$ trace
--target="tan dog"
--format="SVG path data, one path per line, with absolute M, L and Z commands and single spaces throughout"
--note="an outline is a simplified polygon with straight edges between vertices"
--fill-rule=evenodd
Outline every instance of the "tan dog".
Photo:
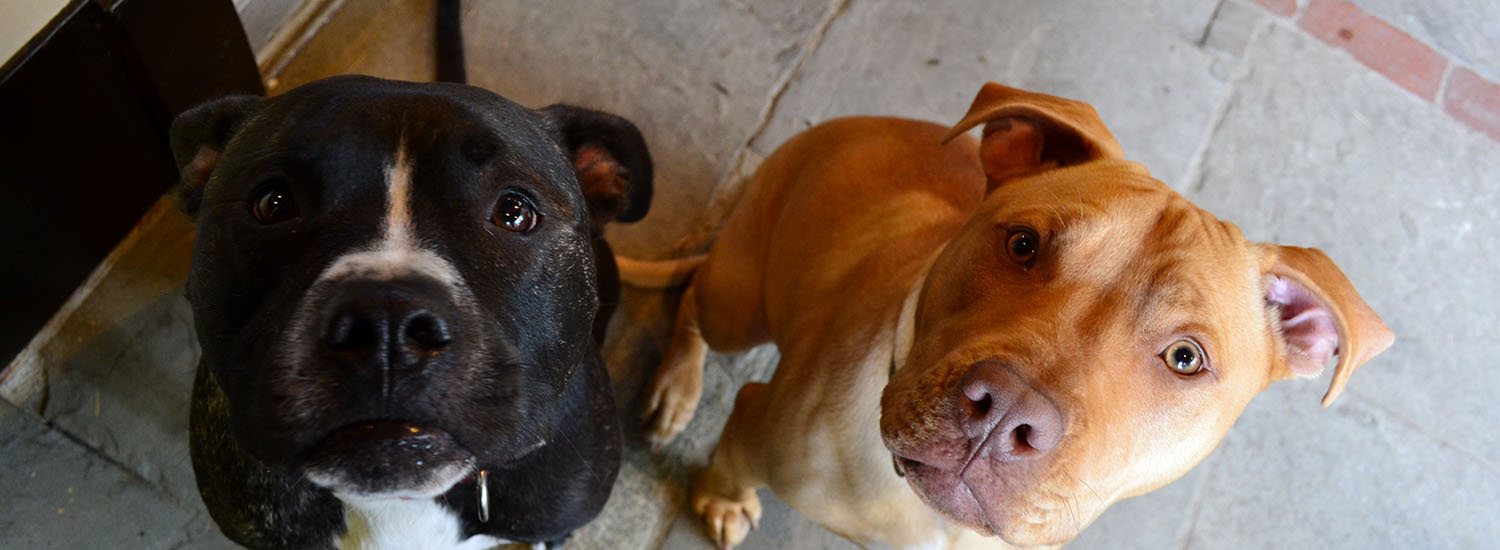
M 1327 256 L 1317 250 L 1248 242 L 1234 225 L 1217 219 L 1128 161 L 1091 106 L 988 83 L 965 118 L 950 130 L 927 122 L 888 118 L 847 118 L 824 123 L 791 139 L 763 163 L 683 297 L 667 357 L 648 386 L 643 414 L 653 443 L 668 442 L 688 423 L 700 394 L 705 346 L 732 352 L 772 340 L 782 356 L 771 382 L 742 387 L 710 466 L 693 481 L 692 503 L 721 547 L 740 543 L 761 515 L 755 489 L 766 486 L 810 519 L 856 541 L 907 547 L 1051 546 L 1068 542 L 1112 502 L 1153 490 L 1183 475 L 1214 448 L 1252 397 L 1276 379 L 1317 376 L 1336 351 L 1339 359 L 1324 406 L 1336 398 L 1355 369 L 1390 345 L 1393 336 Z M 982 123 L 986 128 L 978 142 L 962 133 Z

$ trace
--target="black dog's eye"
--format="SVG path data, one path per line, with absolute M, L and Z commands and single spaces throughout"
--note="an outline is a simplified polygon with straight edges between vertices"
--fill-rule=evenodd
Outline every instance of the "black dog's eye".
M 1018 228 L 1010 231 L 1006 243 L 1006 251 L 1010 259 L 1020 264 L 1028 264 L 1034 259 L 1040 245 L 1040 239 L 1036 232 L 1027 228 Z
M 1160 356 L 1170 370 L 1179 374 L 1186 375 L 1196 374 L 1203 369 L 1203 352 L 1197 343 L 1190 339 L 1183 339 L 1175 342 L 1164 350 Z
M 517 193 L 507 193 L 500 198 L 492 214 L 491 222 L 511 232 L 524 233 L 531 230 L 537 224 L 539 216 L 531 202 L 524 196 Z
M 299 214 L 299 210 L 291 193 L 284 183 L 275 183 L 264 188 L 259 195 L 251 205 L 252 212 L 259 222 L 268 225 L 296 218 Z

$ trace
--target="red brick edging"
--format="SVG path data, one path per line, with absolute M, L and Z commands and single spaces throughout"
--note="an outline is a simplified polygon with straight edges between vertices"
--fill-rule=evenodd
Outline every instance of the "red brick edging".
M 1439 103 L 1449 115 L 1495 140 L 1500 142 L 1500 85 L 1487 80 L 1473 71 L 1456 63 L 1437 50 L 1347 0 L 1309 0 L 1299 15 L 1297 0 L 1255 0 L 1261 7 L 1278 16 L 1295 20 L 1298 27 L 1327 44 L 1347 51 L 1363 64 L 1428 102 Z
M 1496 141 L 1500 141 L 1500 85 L 1486 80 L 1465 67 L 1455 67 L 1449 78 L 1443 104 L 1446 111 L 1453 117 L 1486 134 Z

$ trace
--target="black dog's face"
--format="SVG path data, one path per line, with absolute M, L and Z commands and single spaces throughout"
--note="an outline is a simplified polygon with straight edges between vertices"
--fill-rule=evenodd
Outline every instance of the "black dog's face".
M 184 205 L 197 219 L 198 234 L 189 287 L 204 359 L 229 400 L 232 431 L 242 448 L 272 467 L 300 473 L 340 494 L 438 495 L 479 465 L 503 465 L 543 445 L 556 399 L 592 345 L 590 329 L 598 304 L 592 239 L 604 219 L 639 217 L 650 184 L 630 186 L 631 177 L 649 182 L 649 159 L 634 127 L 616 117 L 564 106 L 533 112 L 475 87 L 400 83 L 357 76 L 319 81 L 270 99 L 244 98 L 190 112 L 174 126 L 174 146 L 185 165 Z

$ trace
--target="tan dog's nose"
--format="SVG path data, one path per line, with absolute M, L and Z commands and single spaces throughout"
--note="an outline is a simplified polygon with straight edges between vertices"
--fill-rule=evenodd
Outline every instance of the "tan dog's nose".
M 971 457 L 987 456 L 993 460 L 1015 461 L 1039 458 L 1055 447 L 1061 439 L 1064 426 L 1058 409 L 1041 394 L 1033 389 L 1003 363 L 986 361 L 972 367 L 960 385 L 963 430 L 970 440 Z

